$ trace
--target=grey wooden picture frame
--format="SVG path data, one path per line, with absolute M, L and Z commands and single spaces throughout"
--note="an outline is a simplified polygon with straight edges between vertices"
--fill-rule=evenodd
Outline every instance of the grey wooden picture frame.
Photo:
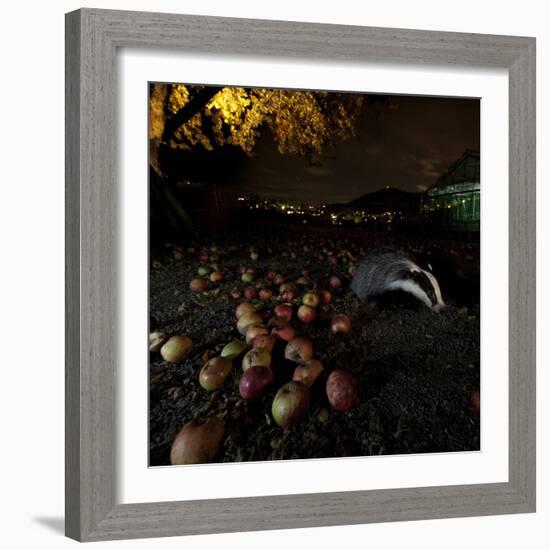
M 66 15 L 66 535 L 81 541 L 294 528 L 437 518 L 535 512 L 535 38 L 410 30 L 88 9 L 82 9 Z M 119 47 L 179 49 L 210 54 L 231 54 L 344 61 L 367 61 L 505 68 L 509 75 L 509 481 L 500 483 L 187 501 L 126 504 L 115 503 L 115 386 L 117 339 L 116 326 L 116 243 L 117 187 L 115 157 L 115 59 Z

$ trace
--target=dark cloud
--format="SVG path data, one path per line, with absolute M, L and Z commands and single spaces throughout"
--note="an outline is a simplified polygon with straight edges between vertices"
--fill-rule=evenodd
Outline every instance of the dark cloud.
M 409 191 L 422 191 L 431 185 L 443 171 L 467 149 L 479 150 L 480 141 L 479 99 L 466 99 L 400 96 L 393 96 L 391 112 L 365 107 L 359 122 L 357 137 L 342 143 L 318 159 L 319 163 L 311 165 L 305 159 L 279 154 L 271 137 L 267 134 L 261 137 L 256 148 L 256 156 L 248 162 L 241 175 L 239 191 L 274 197 L 315 202 L 346 202 L 366 193 L 390 186 Z

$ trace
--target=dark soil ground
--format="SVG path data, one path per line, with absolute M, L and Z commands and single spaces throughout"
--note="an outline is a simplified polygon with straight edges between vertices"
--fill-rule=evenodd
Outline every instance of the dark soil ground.
M 470 406 L 470 395 L 479 388 L 479 247 L 474 244 L 430 239 L 397 233 L 340 228 L 303 228 L 299 226 L 255 226 L 253 231 L 244 229 L 215 233 L 182 244 L 183 258 L 175 261 L 173 244 L 152 252 L 153 267 L 150 274 L 150 300 L 151 328 L 192 337 L 194 347 L 190 356 L 180 363 L 168 364 L 157 354 L 150 354 L 150 466 L 168 465 L 171 442 L 183 424 L 194 418 L 219 414 L 225 421 L 225 436 L 216 461 L 229 462 L 480 450 L 480 419 Z M 221 389 L 210 393 L 200 387 L 197 374 L 207 358 L 217 355 L 227 342 L 241 337 L 236 330 L 235 307 L 245 299 L 233 299 L 229 292 L 234 288 L 245 289 L 238 271 L 240 264 L 256 268 L 256 284 L 267 284 L 265 276 L 270 270 L 282 273 L 287 281 L 296 280 L 306 268 L 310 273 L 310 284 L 298 288 L 297 305 L 306 289 L 327 288 L 329 275 L 338 274 L 345 283 L 339 291 L 333 291 L 333 302 L 320 308 L 317 322 L 307 326 L 294 317 L 292 323 L 298 334 L 310 337 L 325 370 L 311 389 L 310 417 L 298 426 L 283 431 L 271 418 L 271 404 L 277 389 L 291 378 L 295 365 L 282 359 L 282 347 L 274 350 L 275 385 L 257 402 L 245 402 L 239 395 L 240 360 L 236 358 L 232 374 Z M 393 245 L 413 253 L 422 262 L 430 262 L 449 306 L 438 315 L 405 294 L 388 295 L 375 304 L 363 304 L 348 290 L 350 255 L 359 256 L 373 247 Z M 326 376 L 337 367 L 351 371 L 359 388 L 359 403 L 347 414 L 330 408 L 325 391 Z M 214 262 L 225 275 L 225 282 L 210 285 L 207 292 L 193 295 L 188 284 L 197 274 L 199 252 L 216 245 Z M 332 335 L 328 321 L 334 312 L 347 313 L 353 321 L 350 335 Z M 274 286 L 274 299 L 260 308 L 267 313 L 277 302 L 277 290 Z M 250 259 L 250 246 L 259 248 L 259 260 Z M 338 256 L 338 264 L 332 265 L 326 259 L 331 252 Z

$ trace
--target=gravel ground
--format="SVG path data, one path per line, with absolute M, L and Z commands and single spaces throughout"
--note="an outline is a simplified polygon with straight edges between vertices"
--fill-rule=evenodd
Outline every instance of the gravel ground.
M 180 243 L 184 258 L 175 261 L 173 243 L 152 253 L 153 266 L 150 273 L 150 311 L 152 328 L 192 337 L 194 349 L 188 358 L 174 365 L 163 361 L 159 354 L 150 354 L 150 466 L 168 465 L 171 442 L 182 425 L 193 418 L 219 414 L 225 421 L 225 434 L 216 462 L 229 462 L 479 450 L 480 419 L 470 406 L 470 394 L 479 388 L 479 250 L 477 245 L 404 236 L 394 233 L 336 228 L 266 227 L 251 231 L 240 230 L 204 236 L 191 243 Z M 233 310 L 243 299 L 233 299 L 230 294 L 233 288 L 245 289 L 238 271 L 240 265 L 255 267 L 258 282 L 264 283 L 268 271 L 281 272 L 287 281 L 297 279 L 305 268 L 310 272 L 308 285 L 298 287 L 297 304 L 305 290 L 328 287 L 329 275 L 338 274 L 345 284 L 333 294 L 333 303 L 320 308 L 317 321 L 308 326 L 293 317 L 292 323 L 298 334 L 310 337 L 325 370 L 311 389 L 310 415 L 304 422 L 288 430 L 281 429 L 271 418 L 271 403 L 276 390 L 290 379 L 295 365 L 283 359 L 281 347 L 274 349 L 274 386 L 258 402 L 245 402 L 239 395 L 240 360 L 235 360 L 234 369 L 222 389 L 207 393 L 198 383 L 198 371 L 208 358 L 217 355 L 226 343 L 239 337 Z M 348 289 L 350 263 L 370 248 L 389 245 L 398 246 L 432 263 L 449 307 L 437 315 L 406 295 L 392 294 L 374 304 L 361 304 Z M 326 376 L 335 368 L 348 369 L 355 377 L 359 391 L 359 403 L 349 413 L 340 413 L 330 408 L 325 391 Z M 217 249 L 205 264 L 216 263 L 225 276 L 225 282 L 210 285 L 207 292 L 194 295 L 189 289 L 189 281 L 197 276 L 198 254 L 214 245 Z M 332 335 L 328 320 L 334 312 L 348 313 L 353 323 L 350 335 Z M 258 248 L 259 260 L 250 260 L 250 246 Z M 267 312 L 278 302 L 275 298 L 261 307 Z M 338 258 L 335 265 L 328 262 L 331 253 Z

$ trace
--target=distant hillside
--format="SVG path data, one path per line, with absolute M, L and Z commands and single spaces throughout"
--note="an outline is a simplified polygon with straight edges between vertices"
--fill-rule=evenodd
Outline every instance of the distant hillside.
M 389 187 L 381 190 L 366 194 L 344 205 L 338 205 L 342 208 L 360 208 L 373 213 L 382 212 L 390 210 L 395 210 L 403 212 L 418 212 L 420 204 L 420 193 L 408 192 Z

